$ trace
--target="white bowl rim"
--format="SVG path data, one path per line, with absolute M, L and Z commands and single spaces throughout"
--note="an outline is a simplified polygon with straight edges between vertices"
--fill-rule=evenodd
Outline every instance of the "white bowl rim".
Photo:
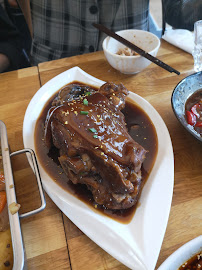
M 193 257 L 197 253 L 202 251 L 202 235 L 199 235 L 199 236 L 187 242 L 183 245 L 180 247 L 165 260 L 157 270 L 166 270 L 175 269 L 173 268 L 173 264 L 177 264 L 178 269 L 183 263 L 184 263 Z M 178 265 L 179 263 L 179 267 Z
M 140 55 L 128 56 L 120 55 L 113 53 L 106 48 L 106 43 L 107 39 L 113 38 L 109 36 L 107 36 L 103 41 L 102 46 L 104 51 L 105 51 L 111 55 L 117 58 L 128 59 L 133 59 L 138 58 L 143 56 Z M 154 37 L 155 37 L 158 42 L 157 46 L 152 50 L 148 51 L 147 53 L 151 54 L 152 52 L 160 47 L 160 39 L 154 34 L 148 31 L 137 29 L 124 29 L 126 30 L 121 30 L 114 33 L 119 34 L 123 32 L 128 32 L 132 31 L 139 32 L 144 32 Z

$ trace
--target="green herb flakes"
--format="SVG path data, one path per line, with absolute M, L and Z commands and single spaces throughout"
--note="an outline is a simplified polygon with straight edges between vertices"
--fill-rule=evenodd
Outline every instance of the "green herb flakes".
M 91 133 L 96 133 L 98 131 L 94 128 L 89 128 L 89 131 L 93 132 Z
M 88 111 L 80 111 L 80 114 L 83 115 L 88 115 Z
M 87 106 L 88 106 L 88 100 L 86 98 L 83 100 L 83 104 Z

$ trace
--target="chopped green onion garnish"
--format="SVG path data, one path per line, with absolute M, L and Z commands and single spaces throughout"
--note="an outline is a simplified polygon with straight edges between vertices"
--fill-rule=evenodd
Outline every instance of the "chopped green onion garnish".
M 98 138 L 98 135 L 93 135 L 93 138 Z
M 98 131 L 94 128 L 89 128 L 89 131 L 93 132 L 91 133 L 96 133 Z
M 83 115 L 88 115 L 88 111 L 80 111 L 80 114 Z
M 86 92 L 86 95 L 89 96 L 91 95 L 91 92 Z
M 87 106 L 88 106 L 88 100 L 86 98 L 83 100 L 83 104 Z

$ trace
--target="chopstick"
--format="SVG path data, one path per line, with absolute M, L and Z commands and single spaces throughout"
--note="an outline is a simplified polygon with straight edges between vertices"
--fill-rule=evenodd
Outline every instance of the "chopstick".
M 163 62 L 159 59 L 146 52 L 137 46 L 133 44 L 127 40 L 122 37 L 118 35 L 114 32 L 104 26 L 104 25 L 93 23 L 93 26 L 103 32 L 115 39 L 129 48 L 133 50 L 142 56 L 146 58 L 157 65 L 170 72 L 173 72 L 177 74 L 178 75 L 180 75 L 180 72 Z

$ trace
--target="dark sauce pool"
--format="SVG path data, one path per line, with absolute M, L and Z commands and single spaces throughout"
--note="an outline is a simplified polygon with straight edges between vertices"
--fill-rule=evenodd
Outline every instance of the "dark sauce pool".
M 202 252 L 199 253 L 195 255 L 186 262 L 181 266 L 180 267 L 178 270 L 198 270 L 202 269 Z
M 48 101 L 45 106 L 37 121 L 35 131 L 35 146 L 37 157 L 40 163 L 51 178 L 59 185 L 64 189 L 72 194 L 93 208 L 110 217 L 122 223 L 126 224 L 130 222 L 133 216 L 138 205 L 134 205 L 134 206 L 128 209 L 124 210 L 109 210 L 101 206 L 97 205 L 94 201 L 90 191 L 83 185 L 79 184 L 75 185 L 70 182 L 65 174 L 62 169 L 57 158 L 58 156 L 58 151 L 54 146 L 50 150 L 45 146 L 43 138 L 44 132 L 44 125 L 48 109 L 49 109 L 52 101 L 56 95 L 53 95 Z M 158 145 L 156 132 L 154 127 L 149 117 L 145 114 L 143 110 L 139 107 L 131 100 L 127 98 L 125 109 L 124 107 L 123 113 L 124 113 L 129 133 L 133 139 L 144 147 L 148 152 L 145 160 L 142 167 L 142 177 L 144 182 L 146 181 L 151 171 L 156 158 L 157 151 Z M 72 82 L 78 84 L 80 82 Z

